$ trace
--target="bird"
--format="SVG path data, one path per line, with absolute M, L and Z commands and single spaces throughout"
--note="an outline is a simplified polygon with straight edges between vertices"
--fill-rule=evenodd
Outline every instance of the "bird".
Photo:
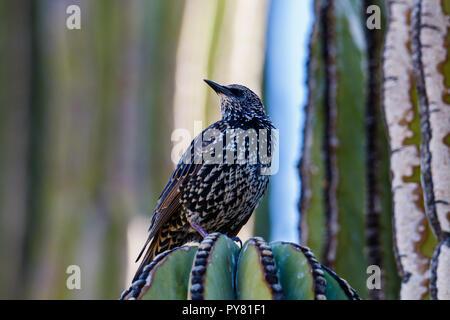
M 171 175 L 160 195 L 152 216 L 147 239 L 136 261 L 145 253 L 133 279 L 138 280 L 143 268 L 152 261 L 155 255 L 193 241 L 199 242 L 210 233 L 217 232 L 235 237 L 248 220 L 262 198 L 268 186 L 273 146 L 275 138 L 272 133 L 275 128 L 265 111 L 263 104 L 257 94 L 244 86 L 235 84 L 225 86 L 210 80 L 203 79 L 219 97 L 221 119 L 209 126 L 193 140 Z M 262 146 L 266 147 L 266 158 L 260 156 Z

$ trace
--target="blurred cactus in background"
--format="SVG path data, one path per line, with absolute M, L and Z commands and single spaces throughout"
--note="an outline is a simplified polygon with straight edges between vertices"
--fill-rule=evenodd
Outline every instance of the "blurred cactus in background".
M 172 108 L 161 108 L 172 100 L 173 64 L 165 62 L 175 55 L 180 16 L 184 4 L 179 2 L 93 1 L 81 2 L 81 30 L 67 30 L 66 25 L 66 9 L 73 1 L 1 1 L 3 51 L 10 58 L 1 60 L 2 129 L 6 130 L 2 142 L 11 152 L 2 153 L 1 172 L 11 177 L 2 177 L 1 211 L 2 219 L 12 225 L 1 223 L 0 259 L 2 264 L 0 296 L 12 298 L 113 298 L 125 281 L 127 250 L 127 226 L 132 214 L 148 210 L 156 198 L 157 189 L 170 171 L 170 143 Z M 66 285 L 66 268 L 73 264 L 80 266 L 82 273 L 82 290 L 67 290 Z M 159 19 L 164 19 L 166 28 L 157 32 Z M 12 25 L 13 35 L 8 35 L 8 25 Z M 150 19 L 144 19 L 144 13 L 153 15 Z M 153 137 L 166 140 L 159 144 Z M 151 66 L 145 61 L 155 61 Z M 152 155 L 156 149 L 159 156 Z
M 305 300 L 355 300 L 359 298 L 355 291 L 350 287 L 346 281 L 338 277 L 334 272 L 318 263 L 310 249 L 292 243 L 280 242 L 267 243 L 261 238 L 250 238 L 241 249 L 229 238 L 218 233 L 209 234 L 199 245 L 188 245 L 161 253 L 148 265 L 144 269 L 138 280 L 133 283 L 131 287 L 122 294 L 122 299 L 151 299 L 234 300 L 253 300 L 257 299 L 266 300 L 278 299 Z

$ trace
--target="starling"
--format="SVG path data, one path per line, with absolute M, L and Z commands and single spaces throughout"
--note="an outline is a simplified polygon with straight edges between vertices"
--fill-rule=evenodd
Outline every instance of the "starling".
M 265 172 L 271 165 L 270 157 L 273 138 L 271 134 L 274 127 L 264 111 L 263 104 L 257 95 L 246 87 L 234 84 L 223 86 L 209 80 L 204 80 L 219 96 L 222 119 L 212 124 L 194 139 L 176 167 L 159 198 L 151 220 L 148 238 L 136 261 L 138 261 L 147 247 L 147 250 L 133 280 L 137 280 L 144 266 L 150 263 L 157 254 L 192 241 L 201 241 L 208 233 L 219 232 L 234 238 L 248 220 L 261 199 L 267 187 L 270 175 Z M 267 161 L 261 161 L 262 148 L 266 148 Z

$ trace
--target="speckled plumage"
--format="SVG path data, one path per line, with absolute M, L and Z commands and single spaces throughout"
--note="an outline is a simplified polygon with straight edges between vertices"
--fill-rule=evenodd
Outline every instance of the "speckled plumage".
M 264 108 L 258 96 L 246 87 L 238 85 L 222 86 L 207 80 L 205 81 L 218 93 L 220 100 L 222 119 L 211 125 L 192 141 L 190 147 L 183 156 L 162 192 L 152 218 L 147 241 L 141 253 L 150 244 L 135 276 L 135 280 L 145 265 L 149 263 L 159 253 L 194 240 L 199 241 L 203 238 L 198 231 L 192 227 L 194 223 L 208 233 L 221 232 L 233 238 L 248 220 L 261 199 L 267 187 L 270 176 L 261 174 L 261 168 L 271 166 L 258 160 L 257 153 L 249 152 L 251 144 L 259 145 L 260 130 L 268 131 L 267 148 L 271 153 L 271 131 L 274 127 L 264 112 Z M 239 144 L 237 139 L 232 143 L 229 134 L 248 132 L 246 144 Z M 240 147 L 245 149 L 245 159 L 238 157 Z M 221 147 L 218 154 L 213 150 L 217 145 Z M 199 162 L 197 157 L 201 153 L 204 158 Z

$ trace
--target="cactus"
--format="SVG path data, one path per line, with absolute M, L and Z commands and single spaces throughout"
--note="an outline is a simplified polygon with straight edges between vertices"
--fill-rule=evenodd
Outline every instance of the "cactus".
M 238 248 L 231 239 L 223 237 L 217 237 L 214 233 L 208 237 L 206 237 L 199 247 L 195 257 L 190 277 L 189 298 L 194 300 L 211 299 L 232 299 L 235 297 L 234 274 L 234 270 L 236 269 Z
M 391 153 L 391 169 L 393 177 L 394 218 L 397 258 L 402 280 L 401 299 L 450 299 L 450 293 L 448 265 L 449 257 L 448 251 L 449 241 L 450 159 L 449 141 L 450 127 L 449 71 L 448 66 L 450 60 L 448 41 L 449 30 L 450 0 L 438 2 L 432 1 L 389 1 L 391 16 L 385 49 L 384 69 L 386 81 L 384 85 L 384 108 L 390 136 Z
M 382 118 L 380 97 L 381 89 L 381 52 L 384 29 L 367 30 L 365 21 L 368 4 L 378 4 L 383 19 L 385 10 L 382 1 L 315 1 L 315 21 L 311 35 L 308 65 L 308 83 L 309 95 L 306 107 L 306 119 L 302 157 L 299 168 L 302 182 L 302 191 L 299 205 L 301 243 L 309 246 L 318 253 L 324 263 L 332 267 L 345 278 L 349 278 L 362 297 L 369 297 L 373 299 L 396 298 L 399 284 L 393 251 L 393 240 L 391 228 L 391 201 L 388 160 L 388 146 Z M 368 265 L 379 265 L 382 271 L 382 290 L 367 291 L 366 282 L 368 277 L 366 272 Z
M 240 248 L 228 237 L 219 233 L 209 234 L 200 244 L 189 244 L 161 253 L 149 264 L 144 268 L 138 280 L 133 283 L 130 288 L 123 292 L 121 299 L 187 299 L 198 300 L 235 299 L 239 300 L 258 299 L 269 300 L 273 299 L 308 300 L 356 300 L 360 298 L 346 281 L 337 276 L 333 271 L 319 263 L 309 249 L 293 243 L 279 242 L 266 243 L 261 237 L 251 238 Z
M 450 300 L 450 274 L 449 270 L 450 254 L 450 89 L 450 50 L 449 46 L 450 32 L 450 1 L 444 0 L 437 5 L 431 0 L 416 1 L 414 6 L 412 43 L 414 74 L 419 100 L 420 124 L 422 140 L 421 147 L 421 178 L 424 191 L 424 200 L 427 217 L 439 244 L 434 249 L 430 264 L 430 298 Z

